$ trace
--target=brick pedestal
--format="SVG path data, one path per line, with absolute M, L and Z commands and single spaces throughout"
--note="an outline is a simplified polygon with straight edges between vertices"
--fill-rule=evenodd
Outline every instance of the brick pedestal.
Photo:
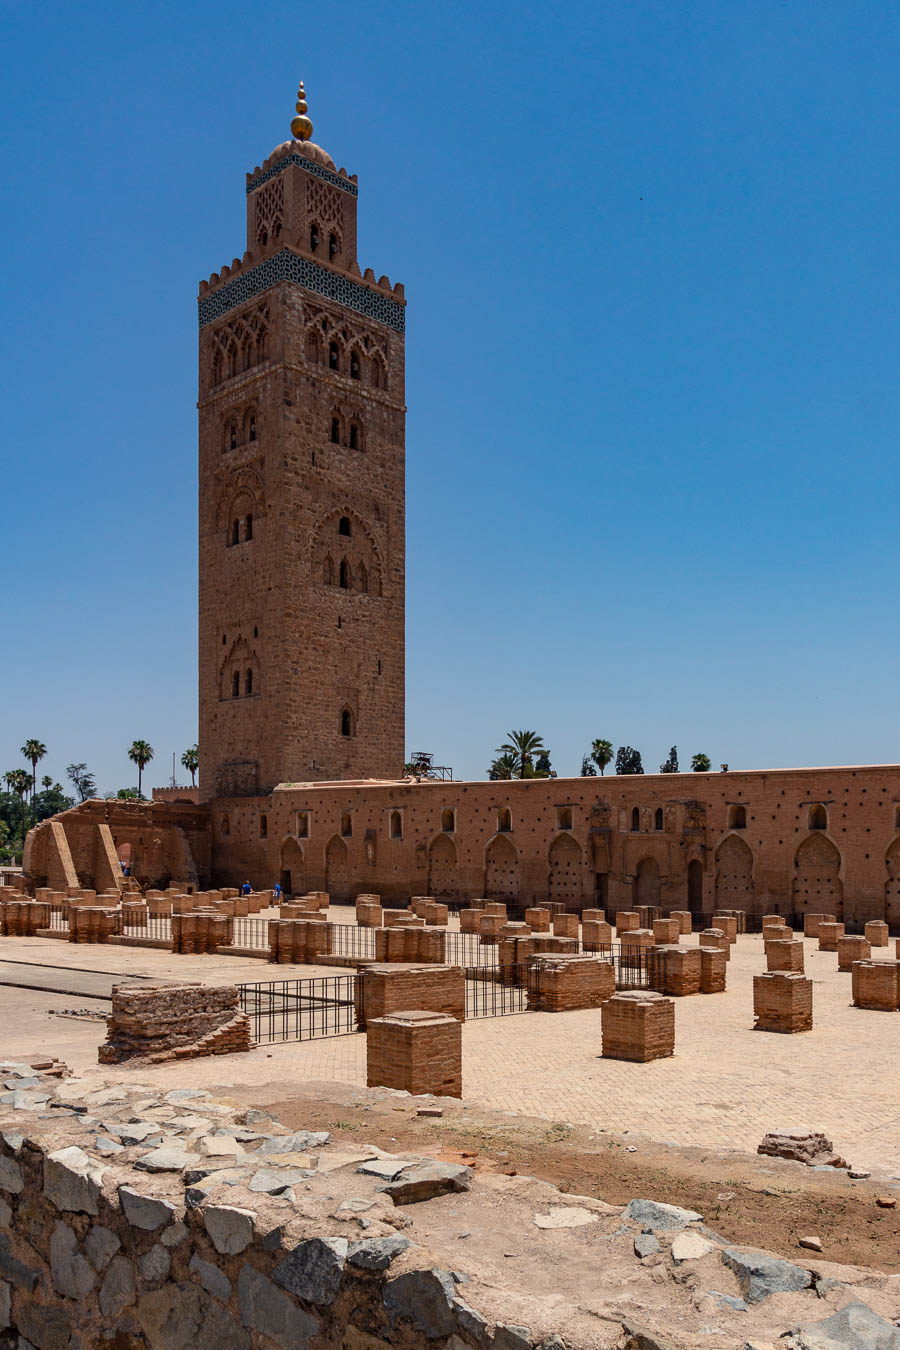
M 489 914 L 485 912 L 479 916 L 478 930 L 482 946 L 496 944 L 499 932 L 507 922 L 505 914 L 501 915 Z
M 449 911 L 447 904 L 432 901 L 423 906 L 420 916 L 424 919 L 426 926 L 444 926 L 448 925 Z
M 653 921 L 652 929 L 654 941 L 657 945 L 677 945 L 681 933 L 679 921 L 673 917 L 658 918 Z
M 407 1091 L 415 1095 L 427 1093 L 460 1097 L 462 1093 L 462 1024 L 455 1017 L 423 1010 L 393 1012 L 367 1022 L 367 1084 Z
M 99 1063 L 110 1064 L 134 1059 L 155 1062 L 247 1051 L 252 1048 L 250 1021 L 238 1007 L 238 992 L 236 986 L 205 986 L 198 983 L 142 983 L 138 984 L 117 984 L 112 987 L 112 1014 L 108 1021 L 107 1042 L 98 1048 Z
M 818 939 L 819 935 L 819 926 L 821 922 L 835 922 L 835 917 L 833 914 L 815 913 L 808 912 L 804 914 L 804 936 Z
M 464 908 L 459 911 L 460 931 L 465 932 L 478 932 L 478 926 L 482 913 L 481 909 L 473 908 Z
M 464 971 L 461 967 L 417 964 L 373 964 L 363 968 L 356 983 L 356 1013 L 359 1029 L 365 1029 L 367 1021 L 406 1009 L 412 1003 L 420 1010 L 448 1015 L 461 1022 L 465 1017 L 466 996 Z
M 654 938 L 652 930 L 636 928 L 625 931 L 621 936 L 621 943 L 623 950 L 628 949 L 648 949 L 655 946 Z
M 582 924 L 582 940 L 585 946 L 611 946 L 613 938 L 613 929 L 609 923 L 602 921 L 583 919 Z
M 737 919 L 733 916 L 719 912 L 713 914 L 712 927 L 724 932 L 731 945 L 736 941 L 738 930 L 738 924 Z
M 606 914 L 605 910 L 596 908 L 587 908 L 582 910 L 581 915 L 582 923 L 587 922 L 606 922 Z
M 747 932 L 746 923 L 747 916 L 745 910 L 737 909 L 732 910 L 716 911 L 713 916 L 713 922 L 714 926 L 722 926 L 718 921 L 719 915 L 736 919 L 736 928 L 738 936 Z
M 726 987 L 727 971 L 727 953 L 720 948 L 708 947 L 699 947 L 701 968 L 700 992 L 706 994 L 724 992 Z
M 780 925 L 771 925 L 766 928 L 763 933 L 763 939 L 764 943 L 771 941 L 791 941 L 794 937 L 793 929 L 783 923 Z
M 731 943 L 726 935 L 721 929 L 711 928 L 701 931 L 699 939 L 700 947 L 713 947 L 725 952 L 726 960 L 730 960 Z
M 561 912 L 554 915 L 552 922 L 554 935 L 558 936 L 578 938 L 579 934 L 579 916 L 574 913 Z
M 765 943 L 765 951 L 767 963 L 767 972 L 787 972 L 804 973 L 804 948 L 802 942 L 789 940 L 775 940 Z
M 507 907 L 504 902 L 488 901 L 486 900 L 483 905 L 483 913 L 494 916 L 499 916 L 505 920 L 507 917 Z
M 566 955 L 536 954 L 528 959 L 528 1007 L 535 1011 L 560 1012 L 601 1007 L 615 992 L 615 972 L 611 961 L 577 954 Z
M 701 988 L 701 949 L 675 946 L 658 946 L 650 956 L 650 985 L 653 990 L 668 996 L 685 996 L 699 993 Z
M 681 937 L 692 934 L 693 920 L 691 911 L 677 910 L 671 912 L 669 917 L 678 920 Z
M 812 982 L 801 974 L 778 972 L 756 975 L 753 980 L 755 1029 L 781 1033 L 795 1033 L 812 1029 Z
M 79 906 L 71 908 L 69 918 L 69 941 L 73 943 L 106 943 L 111 936 L 117 935 L 121 928 L 121 916 L 117 910 L 95 906 Z
M 615 917 L 615 923 L 617 935 L 640 928 L 640 922 L 638 912 L 630 911 L 618 911 Z
M 843 922 L 834 922 L 820 921 L 818 933 L 819 950 L 836 952 L 838 939 L 844 935 L 845 929 Z
M 550 953 L 556 955 L 577 954 L 578 944 L 576 939 L 560 937 L 547 933 L 519 937 L 501 938 L 498 943 L 498 954 L 501 982 L 507 984 L 517 983 L 521 977 L 519 968 L 526 965 L 530 957 L 538 953 Z
M 3 900 L 2 905 L 2 931 L 5 936 L 31 936 L 39 930 L 49 928 L 51 921 L 51 906 L 46 903 L 23 900 Z
M 837 940 L 838 970 L 850 974 L 854 961 L 868 961 L 871 957 L 871 946 L 864 936 L 850 935 L 842 935 Z
M 269 924 L 269 962 L 281 964 L 315 964 L 318 958 L 332 953 L 334 925 L 320 920 L 318 916 L 314 918 L 272 920 Z
M 411 897 L 409 905 L 410 911 L 418 917 L 425 918 L 424 910 L 429 906 L 435 903 L 434 898 L 429 896 L 416 896 Z
M 653 923 L 662 915 L 659 906 L 638 906 L 637 910 L 640 928 L 652 931 Z
M 409 909 L 393 909 L 384 908 L 383 913 L 383 926 L 388 927 L 424 927 L 424 920 L 416 915 Z
M 644 1063 L 674 1054 L 675 1030 L 674 1002 L 653 991 L 629 991 L 615 994 L 603 1004 L 601 1009 L 602 1055 L 606 1057 Z
M 546 932 L 550 931 L 551 921 L 551 915 L 549 910 L 542 907 L 529 907 L 525 909 L 524 918 L 526 923 L 531 928 L 532 932 Z
M 889 926 L 882 920 L 872 920 L 865 924 L 864 933 L 872 948 L 882 947 L 887 948 L 889 944 Z
M 852 969 L 852 996 L 854 1004 L 859 1007 L 872 1010 L 895 1011 L 900 1007 L 900 961 L 881 961 L 861 960 L 854 963 Z
M 423 927 L 383 927 L 375 931 L 375 956 L 378 963 L 392 963 L 397 962 L 446 964 L 446 930 L 439 928 L 432 929 Z

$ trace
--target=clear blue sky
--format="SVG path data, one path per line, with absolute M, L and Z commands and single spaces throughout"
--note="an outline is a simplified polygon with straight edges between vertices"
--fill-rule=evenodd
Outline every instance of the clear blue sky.
M 141 736 L 158 752 L 145 781 L 161 784 L 196 733 L 196 282 L 244 250 L 244 175 L 287 136 L 298 76 L 305 77 L 317 141 L 360 179 L 360 263 L 405 282 L 408 300 L 408 747 L 430 749 L 461 776 L 482 777 L 494 748 L 514 726 L 541 731 L 560 774 L 574 773 L 592 736 L 637 746 L 655 770 L 674 741 L 685 767 L 697 749 L 736 768 L 898 760 L 898 101 L 900 14 L 895 4 L 829 0 L 495 4 L 349 3 L 306 9 L 285 3 L 30 4 L 4 3 L 4 269 L 3 658 L 0 662 L 0 771 L 17 764 L 23 739 L 38 735 L 51 749 L 41 769 L 61 778 L 68 761 L 87 760 L 104 791 L 135 781 L 125 747 Z

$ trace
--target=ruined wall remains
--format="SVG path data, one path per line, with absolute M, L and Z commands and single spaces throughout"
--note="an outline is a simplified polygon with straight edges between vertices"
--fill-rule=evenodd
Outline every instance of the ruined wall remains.
M 158 1062 L 248 1051 L 252 1048 L 249 1018 L 239 1009 L 237 988 L 233 986 L 206 986 L 196 982 L 147 982 L 115 984 L 112 989 L 112 1013 L 108 1021 L 107 1041 L 99 1049 L 98 1056 L 101 1063 L 132 1061 Z

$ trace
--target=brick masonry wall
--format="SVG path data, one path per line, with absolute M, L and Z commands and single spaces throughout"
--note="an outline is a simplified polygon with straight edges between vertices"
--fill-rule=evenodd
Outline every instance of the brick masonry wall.
M 367 1022 L 367 1082 L 369 1086 L 381 1086 L 407 1091 L 413 1094 L 432 1093 L 439 1095 L 460 1097 L 462 1093 L 462 1026 L 460 1020 L 448 1015 L 417 1010 L 394 1012 Z
M 252 1048 L 249 1019 L 239 1010 L 237 988 L 233 986 L 207 986 L 194 983 L 116 984 L 112 989 L 112 1014 L 108 1021 L 107 1041 L 98 1049 L 100 1063 L 119 1063 L 125 1061 L 157 1062 L 247 1051 Z
M 611 962 L 600 958 L 569 955 L 536 954 L 528 958 L 528 996 L 529 1008 L 541 1012 L 560 1012 L 601 1007 L 615 992 L 615 972 Z
M 900 961 L 882 961 L 860 960 L 853 963 L 852 970 L 852 996 L 855 1006 L 867 1009 L 890 1011 L 896 1011 L 900 1006 Z
M 363 1030 L 368 1020 L 411 1008 L 446 1014 L 460 1021 L 465 1020 L 466 993 L 464 973 L 462 967 L 406 964 L 386 965 L 373 964 L 363 968 L 356 983 L 357 1025 Z
M 602 1056 L 644 1063 L 674 1054 L 675 1040 L 675 1012 L 672 1000 L 650 991 L 617 993 L 603 1004 L 601 1012 L 602 1026 Z
M 793 1033 L 811 1030 L 813 1022 L 812 997 L 812 982 L 804 976 L 793 973 L 778 972 L 755 976 L 753 981 L 755 1029 L 783 1033 Z

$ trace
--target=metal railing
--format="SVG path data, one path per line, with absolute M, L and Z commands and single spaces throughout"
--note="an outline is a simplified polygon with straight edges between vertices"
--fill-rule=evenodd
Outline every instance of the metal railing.
M 332 954 L 352 959 L 361 959 L 374 961 L 376 957 L 376 949 L 375 928 L 358 927 L 354 924 L 332 924 Z
M 50 930 L 63 931 L 68 932 L 69 928 L 68 913 L 66 907 L 53 905 L 50 910 Z
M 342 974 L 333 976 L 296 980 L 285 980 L 237 985 L 240 1007 L 250 1017 L 252 1038 L 257 1044 L 338 1036 L 357 1031 L 356 1000 L 357 974 Z
M 465 973 L 465 987 L 466 991 L 465 1010 L 467 1018 L 492 1017 L 528 1011 L 528 987 L 529 973 L 524 965 L 504 967 L 502 971 L 481 966 L 466 968 Z
M 260 918 L 256 916 L 235 916 L 232 921 L 233 925 L 231 942 L 234 947 L 264 950 L 269 950 L 269 920 Z
M 172 929 L 170 916 L 149 915 L 137 922 L 131 921 L 132 916 L 123 917 L 122 936 L 127 939 L 164 941 L 171 942 L 172 938 Z
M 447 963 L 453 965 L 461 965 L 465 967 L 498 967 L 498 944 L 481 944 L 480 934 L 448 930 L 445 935 L 446 941 L 445 950 Z

